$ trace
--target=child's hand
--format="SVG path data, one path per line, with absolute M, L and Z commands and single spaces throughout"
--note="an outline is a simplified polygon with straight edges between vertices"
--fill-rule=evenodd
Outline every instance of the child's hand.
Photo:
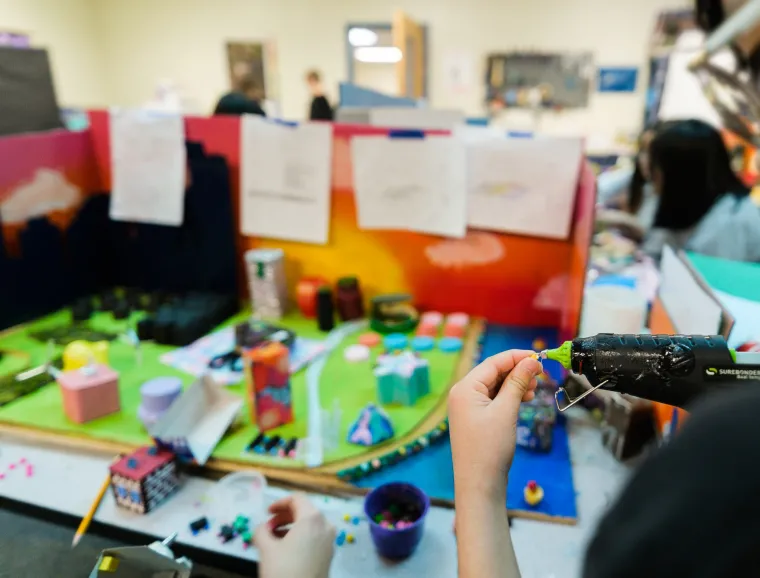
M 254 543 L 260 552 L 259 573 L 261 578 L 327 578 L 333 554 L 335 537 L 335 528 L 328 524 L 323 514 L 302 494 L 295 494 L 271 504 L 269 511 L 272 515 L 272 519 L 256 528 Z M 289 525 L 289 529 L 283 529 Z
M 507 475 L 514 456 L 516 444 L 516 428 L 520 402 L 533 400 L 536 384 L 536 378 L 542 371 L 541 363 L 532 357 L 533 351 L 510 350 L 488 358 L 475 368 L 451 389 L 449 396 L 449 409 L 450 431 L 456 490 L 476 493 L 503 502 L 506 494 Z

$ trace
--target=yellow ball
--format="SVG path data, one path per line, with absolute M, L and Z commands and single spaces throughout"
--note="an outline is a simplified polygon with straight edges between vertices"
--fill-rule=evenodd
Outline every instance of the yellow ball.
M 77 340 L 68 344 L 65 348 L 63 354 L 63 371 L 69 371 L 79 369 L 92 363 L 108 365 L 108 355 L 109 345 L 107 341 L 91 342 L 83 340 Z
M 355 542 L 355 538 L 353 534 L 347 534 L 346 539 L 347 542 L 349 543 L 353 543 Z

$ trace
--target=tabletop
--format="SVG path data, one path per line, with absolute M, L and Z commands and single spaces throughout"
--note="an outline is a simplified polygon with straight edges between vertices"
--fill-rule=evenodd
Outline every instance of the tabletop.
M 569 424 L 569 435 L 579 514 L 577 525 L 571 526 L 517 519 L 513 520 L 512 538 L 523 578 L 572 578 L 579 576 L 584 550 L 600 517 L 627 476 L 627 468 L 615 460 L 602 446 L 598 426 L 584 412 L 573 412 Z M 0 496 L 73 516 L 84 516 L 106 475 L 111 456 L 33 444 L 5 435 L 0 435 Z M 424 536 L 416 554 L 401 562 L 389 562 L 376 555 L 372 543 L 365 520 L 355 526 L 343 518 L 362 516 L 362 498 L 340 498 L 313 493 L 309 496 L 338 529 L 355 535 L 356 542 L 337 547 L 330 576 L 336 578 L 361 575 L 371 577 L 407 577 L 429 575 L 445 578 L 457 576 L 456 540 L 452 531 L 454 509 L 432 507 L 426 520 Z M 253 561 L 257 559 L 256 548 L 244 548 L 239 539 L 223 545 L 213 530 L 228 521 L 216 519 L 207 501 L 215 482 L 197 477 L 187 477 L 177 495 L 147 515 L 134 514 L 117 507 L 110 492 L 106 496 L 95 518 L 100 523 L 161 538 L 178 531 L 178 543 L 196 548 Z M 188 523 L 202 516 L 208 517 L 213 529 L 193 536 Z M 271 502 L 287 494 L 286 489 L 267 487 L 265 500 Z

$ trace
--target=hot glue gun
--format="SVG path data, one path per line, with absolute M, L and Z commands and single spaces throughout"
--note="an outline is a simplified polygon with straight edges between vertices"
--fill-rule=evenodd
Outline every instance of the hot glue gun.
M 594 391 L 601 388 L 683 408 L 697 397 L 707 392 L 735 387 L 749 380 L 760 382 L 760 354 L 737 352 L 729 347 L 723 337 L 698 335 L 600 334 L 591 337 L 579 338 L 564 343 L 555 349 L 541 351 L 538 357 L 559 362 L 567 369 L 586 377 L 593 387 L 572 400 L 563 387 L 554 394 L 559 411 L 564 411 Z M 566 398 L 567 404 L 560 404 L 560 393 Z

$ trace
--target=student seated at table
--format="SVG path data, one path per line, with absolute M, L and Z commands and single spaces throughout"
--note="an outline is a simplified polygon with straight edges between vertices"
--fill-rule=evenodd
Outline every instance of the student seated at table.
M 658 202 L 651 229 L 645 239 L 643 250 L 657 259 L 660 254 L 667 243 L 677 249 L 685 249 L 712 256 L 744 261 L 760 261 L 760 209 L 749 196 L 750 191 L 733 172 L 730 157 L 720 133 L 708 124 L 697 120 L 686 120 L 667 124 L 657 132 L 650 146 L 649 157 L 653 187 Z
M 638 150 L 632 167 L 615 169 L 602 173 L 597 180 L 598 191 L 597 196 L 600 207 L 596 214 L 597 224 L 618 229 L 622 234 L 640 242 L 651 228 L 658 203 L 651 181 L 651 173 L 649 165 L 649 148 L 657 132 L 669 123 L 659 122 L 643 130 L 638 139 Z

